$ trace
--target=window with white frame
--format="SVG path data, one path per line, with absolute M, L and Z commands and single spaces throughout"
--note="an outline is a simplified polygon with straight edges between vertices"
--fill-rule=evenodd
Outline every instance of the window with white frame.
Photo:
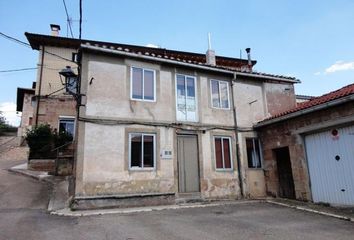
M 261 151 L 259 141 L 257 138 L 247 138 L 246 141 L 247 154 L 248 162 L 248 167 L 251 168 L 261 168 Z
M 183 75 L 178 73 L 176 76 L 176 112 L 177 112 L 176 116 L 178 121 L 184 121 L 197 122 L 197 108 L 196 85 L 196 78 L 192 76 Z
M 229 83 L 225 81 L 215 80 L 211 80 L 210 83 L 211 93 L 212 107 L 217 108 L 225 109 L 229 109 Z
M 66 117 L 63 117 L 59 118 L 59 133 L 68 133 L 72 136 L 74 136 L 75 130 L 75 119 L 73 118 Z
M 156 71 L 147 69 L 135 67 L 131 67 L 131 99 L 137 100 L 150 101 L 155 101 L 155 93 L 156 89 L 155 82 L 155 72 Z
M 215 165 L 217 170 L 230 170 L 233 168 L 232 159 L 231 142 L 231 138 L 229 137 L 216 136 L 214 139 L 215 159 L 216 163 Z
M 155 168 L 155 159 L 156 145 L 155 134 L 141 133 L 129 133 L 129 165 L 130 169 L 150 169 Z

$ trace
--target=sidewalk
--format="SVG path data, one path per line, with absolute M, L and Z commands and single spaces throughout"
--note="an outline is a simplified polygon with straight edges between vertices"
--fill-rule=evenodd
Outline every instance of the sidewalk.
M 127 208 L 98 209 L 94 210 L 82 210 L 72 211 L 69 205 L 70 201 L 68 191 L 69 186 L 67 177 L 61 177 L 49 175 L 47 172 L 32 171 L 27 169 L 27 164 L 20 164 L 9 169 L 9 171 L 28 176 L 35 179 L 49 183 L 52 187 L 52 191 L 48 205 L 48 210 L 50 214 L 64 216 L 90 216 L 110 214 L 127 214 L 143 212 L 192 208 L 213 207 L 217 206 L 252 203 L 265 202 L 281 206 L 323 215 L 354 222 L 354 208 L 344 208 L 334 207 L 311 203 L 312 202 L 302 202 L 294 200 L 274 198 L 276 199 L 271 198 L 256 200 L 209 201 L 197 203 L 191 203 L 170 205 L 137 207 Z

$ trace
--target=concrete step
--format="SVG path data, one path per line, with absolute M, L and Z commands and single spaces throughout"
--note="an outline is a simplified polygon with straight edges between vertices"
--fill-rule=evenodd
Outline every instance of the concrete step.
M 198 202 L 203 202 L 204 200 L 201 196 L 200 192 L 194 192 L 190 193 L 180 193 L 176 194 L 176 196 L 175 203 L 178 204 L 195 203 Z

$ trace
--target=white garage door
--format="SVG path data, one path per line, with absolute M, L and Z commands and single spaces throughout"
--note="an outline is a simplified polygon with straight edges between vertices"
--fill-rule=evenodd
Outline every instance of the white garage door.
M 340 205 L 354 205 L 354 126 L 349 127 L 333 129 L 327 131 L 309 135 L 305 137 L 306 149 L 311 183 L 311 187 L 313 199 L 314 202 L 322 202 Z

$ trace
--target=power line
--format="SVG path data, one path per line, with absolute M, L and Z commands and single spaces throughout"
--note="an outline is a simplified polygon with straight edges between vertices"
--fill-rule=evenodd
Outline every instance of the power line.
M 63 0 L 63 2 L 67 18 L 67 24 L 69 27 L 72 39 L 73 38 L 74 38 L 72 29 L 71 24 L 71 22 L 68 12 L 66 5 L 65 0 Z
M 0 31 L 0 36 L 1 36 L 9 40 L 13 41 L 17 43 L 31 48 L 31 45 L 27 43 L 15 38 L 5 34 L 1 32 Z M 54 53 L 49 52 L 45 50 L 44 51 L 44 52 L 51 55 L 70 62 L 74 62 L 73 60 L 63 57 Z
M 4 70 L 0 70 L 0 73 L 16 72 L 22 71 L 33 70 L 38 69 L 37 67 L 31 67 L 33 68 L 28 68 L 16 69 Z
M 79 12 L 80 16 L 79 23 L 79 38 L 81 41 L 82 27 L 82 0 L 80 0 L 79 3 Z

